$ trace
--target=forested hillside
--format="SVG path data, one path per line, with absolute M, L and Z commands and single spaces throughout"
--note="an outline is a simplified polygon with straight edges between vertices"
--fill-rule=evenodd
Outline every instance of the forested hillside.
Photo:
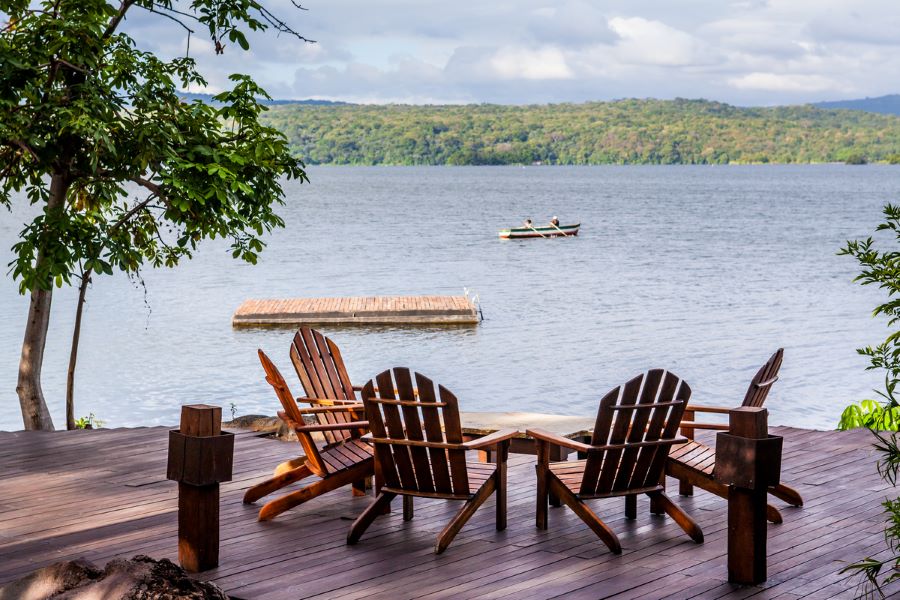
M 294 153 L 309 164 L 409 165 L 522 164 L 679 164 L 851 162 L 900 161 L 900 121 L 898 117 L 843 110 L 824 110 L 808 106 L 764 108 L 740 108 L 717 102 L 681 99 L 672 101 L 644 100 L 525 106 L 477 105 L 451 106 L 371 105 L 319 106 L 290 105 L 273 107 L 265 117 L 269 124 L 287 133 Z

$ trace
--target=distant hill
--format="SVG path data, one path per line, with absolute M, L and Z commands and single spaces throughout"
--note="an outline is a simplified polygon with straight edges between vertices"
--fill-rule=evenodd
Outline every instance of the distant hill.
M 325 106 L 332 106 L 347 105 L 347 102 L 308 99 L 304 100 L 296 100 L 275 99 L 271 100 L 261 100 L 262 104 L 271 106 L 290 105 Z M 212 94 L 194 93 L 190 93 L 180 92 L 179 95 L 182 99 L 188 102 L 199 100 L 209 104 L 216 104 Z
M 837 101 L 831 101 L 815 103 L 812 105 L 819 108 L 830 109 L 843 109 L 865 111 L 875 113 L 895 115 L 900 115 L 900 94 L 893 94 L 873 98 L 869 98 Z
M 295 105 L 275 106 L 263 116 L 265 122 L 287 134 L 293 153 L 309 164 L 411 165 L 548 164 L 576 165 L 599 164 L 676 164 L 799 163 L 900 161 L 900 117 L 865 112 L 825 110 L 807 105 L 763 108 L 741 108 L 718 102 L 680 99 L 672 100 L 630 99 L 607 102 L 520 106 L 490 105 Z

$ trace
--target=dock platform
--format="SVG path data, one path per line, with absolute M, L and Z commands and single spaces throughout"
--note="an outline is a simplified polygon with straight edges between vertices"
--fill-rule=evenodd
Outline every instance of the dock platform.
M 222 484 L 220 566 L 197 577 L 217 583 L 233 598 L 268 600 L 379 598 L 395 600 L 487 598 L 593 600 L 608 598 L 624 600 L 744 598 L 792 600 L 856 597 L 856 582 L 838 572 L 849 562 L 868 556 L 887 558 L 882 501 L 898 493 L 877 475 L 870 431 L 824 432 L 773 426 L 771 432 L 784 437 L 783 480 L 796 487 L 806 501 L 803 508 L 783 508 L 784 523 L 768 526 L 768 582 L 757 587 L 728 584 L 726 562 L 727 502 L 700 489 L 690 498 L 677 495 L 677 481 L 668 480 L 672 499 L 701 525 L 707 541 L 695 545 L 670 518 L 651 515 L 646 497 L 638 499 L 638 519 L 626 519 L 622 499 L 595 500 L 590 503 L 622 540 L 623 554 L 613 555 L 589 528 L 568 508 L 551 508 L 549 531 L 535 528 L 535 457 L 517 454 L 510 456 L 507 530 L 496 532 L 492 498 L 477 512 L 442 556 L 432 554 L 435 537 L 459 508 L 459 503 L 417 499 L 415 519 L 404 523 L 398 501 L 392 514 L 378 518 L 357 546 L 344 545 L 349 525 L 373 497 L 353 497 L 348 489 L 335 490 L 263 523 L 256 521 L 260 504 L 242 505 L 244 490 L 268 477 L 277 463 L 297 456 L 300 444 L 267 440 L 245 432 L 236 435 L 233 481 Z M 175 559 L 177 555 L 177 484 L 166 480 L 168 427 L 49 432 L 0 432 L 0 586 L 53 562 L 83 557 L 101 566 L 112 558 L 139 555 Z M 900 580 L 884 588 L 887 597 L 900 595 Z
M 477 324 L 480 320 L 476 305 L 467 296 L 368 296 L 360 297 L 306 298 L 282 299 L 249 299 L 242 303 L 234 313 L 231 324 L 235 327 L 250 326 L 286 326 L 310 324 L 362 324 L 395 325 L 414 324 L 418 325 L 433 324 Z

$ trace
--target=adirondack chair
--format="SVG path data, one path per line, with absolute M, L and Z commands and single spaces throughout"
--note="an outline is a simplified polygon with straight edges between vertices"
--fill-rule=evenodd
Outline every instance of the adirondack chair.
M 258 354 L 266 374 L 266 380 L 274 389 L 284 409 L 277 414 L 294 429 L 304 451 L 305 458 L 302 464 L 288 468 L 284 468 L 272 478 L 251 488 L 245 493 L 244 502 L 250 503 L 283 487 L 313 475 L 322 479 L 267 503 L 259 510 L 259 521 L 270 520 L 280 513 L 320 495 L 348 484 L 354 484 L 364 492 L 364 479 L 374 474 L 374 463 L 371 447 L 359 439 L 367 432 L 368 423 L 362 419 L 363 408 L 361 404 L 343 403 L 325 406 L 313 401 L 314 406 L 307 408 L 299 408 L 283 377 L 277 368 L 263 351 L 259 349 Z M 330 436 L 331 441 L 320 450 L 312 436 L 313 432 L 321 432 Z M 318 424 L 307 426 L 302 418 L 306 413 L 316 416 Z
M 427 377 L 404 368 L 395 368 L 381 373 L 363 386 L 362 395 L 370 425 L 376 460 L 376 499 L 353 523 L 347 537 L 347 544 L 356 544 L 374 519 L 388 509 L 392 499 L 399 495 L 404 497 L 404 520 L 413 519 L 412 498 L 416 496 L 465 501 L 463 507 L 439 535 L 435 547 L 435 554 L 442 553 L 477 509 L 492 493 L 496 493 L 496 527 L 498 531 L 506 528 L 506 464 L 509 441 L 517 432 L 513 430 L 501 430 L 474 441 L 463 442 L 456 396 L 442 386 L 437 386 Z M 496 450 L 496 465 L 466 461 L 466 451 L 492 447 Z M 414 393 L 413 376 L 419 392 Z
M 528 429 L 527 434 L 536 440 L 538 457 L 536 526 L 541 529 L 548 528 L 548 500 L 552 494 L 577 514 L 615 554 L 622 552 L 618 536 L 585 504 L 585 500 L 625 496 L 626 518 L 636 518 L 636 499 L 638 494 L 647 494 L 651 500 L 651 511 L 657 514 L 667 513 L 696 543 L 703 543 L 703 533 L 697 524 L 668 498 L 661 483 L 667 456 L 672 445 L 686 443 L 688 439 L 676 437 L 682 415 L 691 393 L 690 387 L 675 374 L 655 368 L 608 392 L 601 400 L 590 445 L 569 439 L 541 429 Z M 571 462 L 550 462 L 550 447 L 552 443 L 586 453 L 587 459 Z
M 727 431 L 730 427 L 726 424 L 694 422 L 696 413 L 728 414 L 730 408 L 692 404 L 686 408 L 681 428 L 681 433 L 692 441 L 672 450 L 666 468 L 666 473 L 679 480 L 679 490 L 682 495 L 692 495 L 694 485 L 724 498 L 728 497 L 728 487 L 716 482 L 714 470 L 715 458 L 715 450 L 707 445 L 693 440 L 696 429 L 718 430 Z M 764 404 L 772 385 L 778 378 L 778 374 L 783 358 L 783 349 L 779 348 L 759 370 L 753 378 L 745 395 L 741 406 L 760 407 Z M 803 500 L 799 493 L 790 487 L 781 483 L 768 489 L 769 493 L 793 506 L 803 506 Z M 767 505 L 767 519 L 774 523 L 780 523 L 784 520 L 777 508 Z

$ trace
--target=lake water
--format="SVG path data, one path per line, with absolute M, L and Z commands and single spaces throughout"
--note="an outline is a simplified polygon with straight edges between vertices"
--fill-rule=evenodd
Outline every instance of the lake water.
M 465 410 L 516 410 L 591 415 L 605 391 L 649 367 L 669 368 L 691 383 L 696 401 L 737 406 L 753 373 L 779 345 L 786 349 L 782 373 L 768 400 L 772 423 L 832 429 L 844 404 L 870 396 L 881 380 L 853 350 L 886 337 L 884 322 L 870 318 L 881 292 L 854 284 L 855 261 L 834 255 L 846 239 L 868 236 L 879 221 L 881 204 L 899 199 L 900 167 L 824 165 L 820 166 L 630 167 L 312 168 L 310 185 L 287 185 L 286 229 L 274 233 L 257 267 L 234 262 L 222 243 L 208 244 L 196 258 L 175 270 L 145 271 L 146 290 L 121 275 L 97 278 L 88 296 L 76 388 L 77 416 L 93 413 L 111 427 L 177 423 L 180 404 L 201 402 L 236 407 L 237 414 L 276 412 L 277 400 L 264 379 L 254 351 L 261 346 L 283 369 L 298 394 L 301 389 L 288 361 L 289 329 L 232 330 L 229 317 L 245 298 L 350 295 L 461 294 L 466 286 L 480 294 L 485 320 L 477 327 L 320 327 L 340 345 L 353 382 L 362 382 L 385 368 L 408 365 L 454 390 Z M 27 302 L 7 275 L 0 289 L 0 429 L 22 428 L 14 387 Z M 44 389 L 57 427 L 64 427 L 64 386 L 75 301 L 72 289 L 55 294 L 44 372 Z M 582 221 L 581 234 L 571 239 L 500 241 L 496 231 L 530 217 L 540 224 L 556 213 L 563 222 Z M 0 218 L 0 256 L 6 264 L 27 211 L 18 209 Z

